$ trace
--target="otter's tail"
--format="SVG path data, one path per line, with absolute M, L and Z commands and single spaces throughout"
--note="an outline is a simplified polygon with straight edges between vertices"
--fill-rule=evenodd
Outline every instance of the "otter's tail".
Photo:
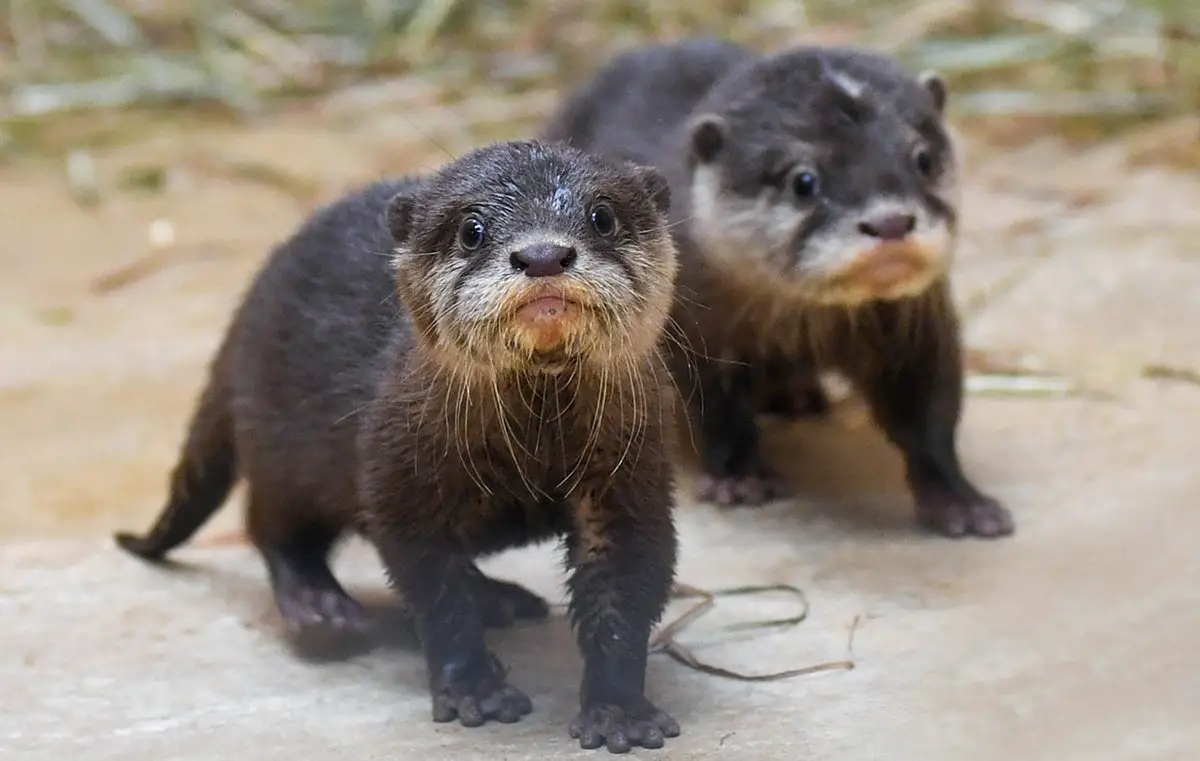
M 181 458 L 171 475 L 168 503 L 149 532 L 141 536 L 123 532 L 115 535 L 116 542 L 123 549 L 146 560 L 157 561 L 174 548 L 188 540 L 220 507 L 230 492 L 236 477 L 237 467 L 229 400 L 220 368 L 212 374 L 192 420 Z

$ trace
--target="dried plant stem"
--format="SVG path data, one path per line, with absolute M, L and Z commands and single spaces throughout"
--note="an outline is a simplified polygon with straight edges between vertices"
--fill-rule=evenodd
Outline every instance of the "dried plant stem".
M 796 626 L 807 617 L 809 608 L 807 600 L 801 589 L 787 585 L 747 586 L 713 591 L 707 591 L 686 585 L 677 584 L 673 593 L 674 598 L 699 598 L 699 602 L 659 630 L 651 639 L 651 651 L 665 654 L 686 667 L 710 675 L 737 681 L 750 682 L 775 681 L 827 671 L 854 669 L 854 661 L 846 660 L 822 663 L 765 674 L 748 674 L 706 663 L 697 658 L 691 650 L 677 641 L 676 637 L 713 609 L 718 597 L 784 592 L 794 595 L 801 601 L 802 609 L 796 616 L 780 619 L 752 622 L 724 627 L 728 630 L 746 630 Z

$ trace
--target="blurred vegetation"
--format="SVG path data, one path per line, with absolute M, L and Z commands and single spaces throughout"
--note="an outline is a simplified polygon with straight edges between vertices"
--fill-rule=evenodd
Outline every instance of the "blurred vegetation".
M 54 151 L 57 126 L 68 123 L 93 125 L 93 115 L 162 113 L 163 105 L 184 106 L 197 118 L 247 118 L 308 96 L 354 90 L 360 98 L 387 91 L 395 104 L 406 87 L 421 95 L 419 107 L 470 103 L 491 113 L 492 137 L 518 133 L 540 119 L 561 88 L 582 79 L 613 52 L 644 42 L 694 34 L 724 35 L 763 50 L 802 41 L 863 44 L 896 55 L 914 69 L 935 67 L 951 82 L 953 111 L 962 123 L 997 139 L 1027 139 L 1033 130 L 1080 138 L 1102 137 L 1147 122 L 1190 120 L 1200 113 L 1200 0 L 735 0 L 75 0 L 0 0 L 0 148 Z

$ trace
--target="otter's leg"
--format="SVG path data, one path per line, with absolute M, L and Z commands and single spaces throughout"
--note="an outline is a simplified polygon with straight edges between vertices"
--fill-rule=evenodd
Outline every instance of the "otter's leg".
M 759 431 L 755 416 L 758 411 L 759 397 L 756 392 L 754 368 L 742 365 L 715 366 L 711 364 L 702 371 L 700 395 L 691 402 L 701 431 L 703 472 L 698 485 L 698 499 L 724 506 L 739 505 L 759 505 L 786 493 L 782 482 L 765 460 L 759 447 Z
M 904 313 L 905 306 L 883 305 L 873 317 L 880 330 L 873 356 L 862 356 L 845 368 L 867 400 L 877 423 L 904 455 L 909 484 L 915 499 L 919 524 L 948 537 L 966 536 L 997 537 L 1012 534 L 1015 525 L 1009 511 L 993 498 L 979 491 L 963 473 L 956 449 L 956 430 L 959 423 L 963 391 L 963 366 L 958 321 L 945 290 L 930 296 L 925 302 L 906 308 L 924 310 L 922 314 Z
M 432 698 L 432 718 L 436 723 L 458 720 L 463 727 L 477 727 L 492 719 L 505 723 L 515 722 L 532 711 L 532 703 L 524 693 L 506 682 L 506 670 L 497 657 L 487 649 L 484 638 L 485 625 L 476 596 L 479 589 L 476 577 L 481 575 L 470 557 L 432 546 L 385 540 L 378 545 L 380 554 L 392 580 L 413 611 L 423 647 Z
M 585 493 L 573 504 L 575 529 L 568 538 L 567 548 L 573 571 L 570 581 L 570 614 L 584 662 L 579 713 L 568 728 L 584 750 L 606 746 L 610 752 L 623 753 L 634 747 L 659 748 L 666 738 L 679 735 L 678 722 L 645 697 L 645 679 L 650 633 L 666 606 L 674 576 L 677 542 L 671 516 L 670 478 L 665 467 L 642 468 L 642 473 L 631 474 L 625 482 L 614 485 L 597 498 Z
M 505 628 L 520 620 L 541 620 L 549 615 L 549 606 L 544 599 L 518 584 L 486 576 L 473 562 L 468 568 L 468 574 L 473 588 L 472 593 L 478 605 L 480 616 L 486 628 Z
M 349 596 L 334 576 L 328 564 L 329 553 L 342 530 L 319 520 L 305 520 L 305 514 L 292 506 L 278 504 L 264 495 L 251 493 L 248 507 L 248 527 L 250 536 L 264 558 L 277 607 L 289 630 L 298 631 L 319 626 L 359 633 L 367 631 L 371 625 L 369 616 L 359 603 Z

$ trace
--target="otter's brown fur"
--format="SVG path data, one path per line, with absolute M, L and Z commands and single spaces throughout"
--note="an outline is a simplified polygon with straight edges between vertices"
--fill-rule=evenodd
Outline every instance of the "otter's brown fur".
M 569 729 L 584 748 L 657 747 L 679 731 L 676 722 L 644 698 L 648 638 L 667 601 L 677 555 L 672 514 L 673 390 L 659 347 L 678 263 L 666 222 L 671 195 L 657 170 L 599 159 L 562 145 L 512 141 L 475 150 L 429 176 L 373 185 L 320 210 L 272 254 L 240 306 L 218 355 L 175 474 L 167 507 L 149 535 L 118 537 L 125 550 L 155 560 L 185 540 L 221 505 L 238 471 L 249 481 L 249 532 L 265 560 L 280 611 L 291 625 L 364 626 L 364 613 L 332 576 L 326 555 L 341 534 L 354 529 L 369 538 L 417 620 L 429 675 L 434 719 L 476 726 L 490 719 L 511 723 L 533 708 L 528 696 L 506 682 L 505 670 L 483 641 L 484 627 L 546 614 L 546 603 L 522 587 L 482 575 L 475 558 L 525 544 L 561 536 L 570 573 L 570 614 L 584 659 L 580 712 Z
M 673 367 L 702 444 L 701 497 L 723 504 L 759 504 L 786 491 L 760 451 L 756 413 L 798 414 L 827 408 L 816 374 L 823 370 L 841 371 L 866 398 L 880 427 L 903 453 L 921 524 L 948 536 L 1003 536 L 1014 530 L 1006 508 L 974 487 L 961 470 L 955 442 L 962 400 L 961 342 L 949 277 L 958 225 L 958 159 L 943 117 L 948 95 L 943 81 L 931 71 L 914 77 L 887 56 L 848 47 L 801 47 L 760 55 L 725 41 L 697 39 L 654 45 L 618 56 L 568 98 L 542 131 L 542 137 L 656 166 L 668 177 L 675 197 L 671 219 L 682 262 L 672 318 L 688 351 L 675 351 Z

